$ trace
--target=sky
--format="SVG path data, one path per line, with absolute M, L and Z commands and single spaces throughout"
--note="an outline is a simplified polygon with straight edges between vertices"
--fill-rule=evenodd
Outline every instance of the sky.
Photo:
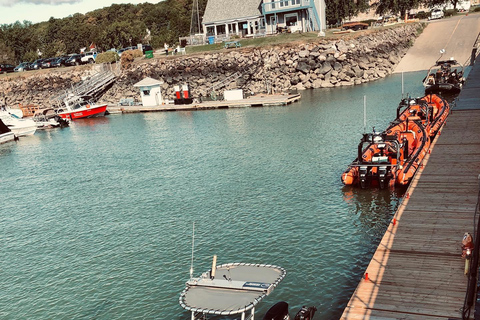
M 22 22 L 25 20 L 35 23 L 49 20 L 52 16 L 55 18 L 63 18 L 76 13 L 84 13 L 112 5 L 114 3 L 118 4 L 127 3 L 136 4 L 148 2 L 151 3 L 157 3 L 162 0 L 0 0 L 0 24 L 10 24 L 18 21 Z

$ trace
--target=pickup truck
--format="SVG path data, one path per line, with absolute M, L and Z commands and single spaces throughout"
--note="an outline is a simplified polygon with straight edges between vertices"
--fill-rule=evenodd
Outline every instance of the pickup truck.
M 97 54 L 96 52 L 86 52 L 81 58 L 81 63 L 84 64 L 91 63 L 95 63 L 95 61 Z

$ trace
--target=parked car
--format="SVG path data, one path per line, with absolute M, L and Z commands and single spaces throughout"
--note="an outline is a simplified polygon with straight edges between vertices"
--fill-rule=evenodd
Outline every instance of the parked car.
M 444 17 L 444 13 L 443 10 L 439 9 L 436 9 L 432 10 L 429 18 L 428 18 L 429 20 L 440 19 Z
M 8 64 L 0 64 L 0 74 L 5 73 L 14 72 L 15 66 Z
M 30 63 L 26 62 L 24 62 L 20 63 L 17 67 L 15 67 L 14 71 L 17 72 L 21 72 L 25 71 L 30 70 Z
M 65 65 L 73 66 L 76 65 L 80 65 L 81 63 L 82 54 L 73 54 L 75 55 L 71 55 L 65 62 Z
M 89 52 L 84 53 L 81 59 L 82 64 L 93 63 L 95 63 L 95 58 L 96 60 L 97 53 L 91 51 Z
M 58 68 L 64 66 L 65 66 L 65 61 L 71 57 L 73 55 L 69 55 L 67 56 L 59 57 L 52 61 L 52 68 Z
M 44 59 L 38 59 L 34 61 L 30 66 L 30 70 L 36 70 L 41 69 L 42 64 Z
M 136 50 L 137 48 L 137 46 L 132 46 L 130 47 L 123 48 L 119 50 L 118 49 L 118 54 L 121 58 L 122 53 L 129 50 Z
M 56 58 L 48 58 L 44 60 L 43 59 L 41 66 L 41 68 L 50 68 L 53 66 L 51 65 L 54 60 L 56 60 Z

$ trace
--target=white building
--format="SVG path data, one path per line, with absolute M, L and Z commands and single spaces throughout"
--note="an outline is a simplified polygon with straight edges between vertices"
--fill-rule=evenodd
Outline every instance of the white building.
M 134 87 L 138 87 L 140 90 L 142 102 L 143 106 L 158 106 L 164 103 L 161 92 L 161 86 L 164 82 L 147 77 L 142 80 L 134 85 Z

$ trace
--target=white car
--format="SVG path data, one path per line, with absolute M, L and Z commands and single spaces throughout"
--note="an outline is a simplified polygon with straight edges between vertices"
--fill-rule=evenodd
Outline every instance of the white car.
M 97 55 L 96 52 L 90 52 L 92 51 L 84 53 L 84 54 L 81 58 L 81 63 L 84 64 L 91 63 L 95 63 L 96 55 Z
M 439 9 L 434 9 L 434 11 L 433 9 L 429 18 L 428 18 L 429 20 L 440 19 L 444 17 L 444 13 L 443 10 Z

